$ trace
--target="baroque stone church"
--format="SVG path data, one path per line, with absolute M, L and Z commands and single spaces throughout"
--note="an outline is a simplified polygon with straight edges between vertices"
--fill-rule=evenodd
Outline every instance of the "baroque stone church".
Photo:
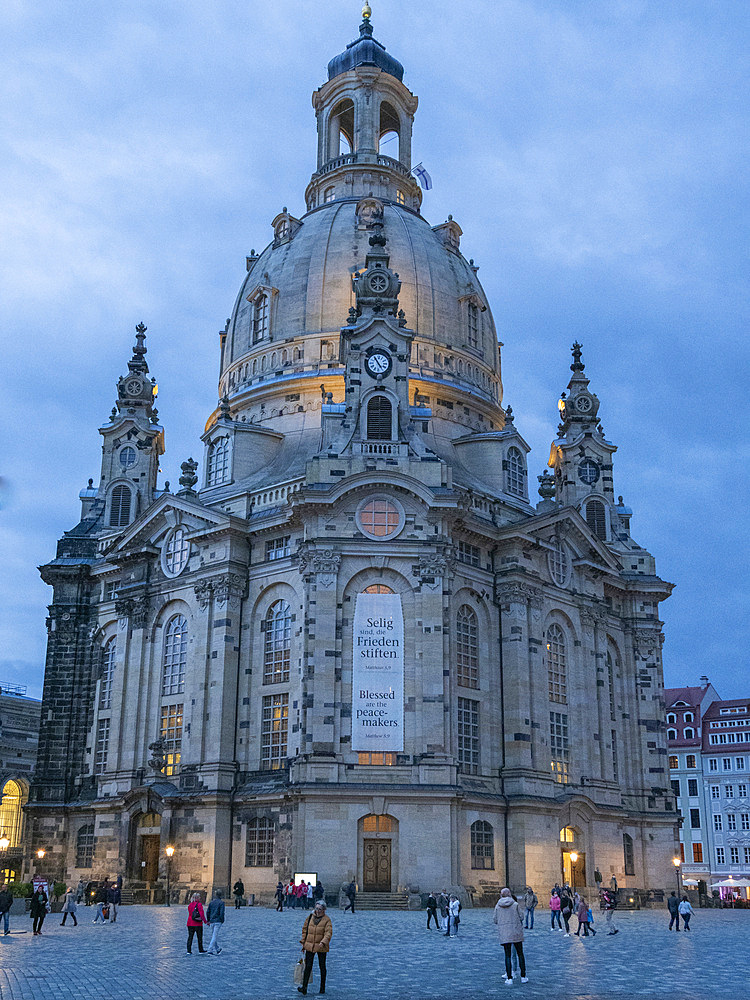
M 159 899 L 170 845 L 172 882 L 184 889 L 227 888 L 237 878 L 262 899 L 293 873 L 315 874 L 330 889 L 354 877 L 361 891 L 386 892 L 451 887 L 489 899 L 502 885 L 546 887 L 563 878 L 594 887 L 596 872 L 629 888 L 671 885 L 675 827 L 666 760 L 659 604 L 672 589 L 656 575 L 654 558 L 630 537 L 631 511 L 613 491 L 613 444 L 605 438 L 578 344 L 573 345 L 572 375 L 558 403 L 560 424 L 536 501 L 529 494 L 526 442 L 502 402 L 501 358 L 493 316 L 473 262 L 461 255 L 461 228 L 453 218 L 432 227 L 421 214 L 421 188 L 412 171 L 411 142 L 417 99 L 403 83 L 403 66 L 375 39 L 367 6 L 358 38 L 328 64 L 328 80 L 312 95 L 318 131 L 317 165 L 305 192 L 306 211 L 299 219 L 285 209 L 272 220 L 272 241 L 252 255 L 220 344 L 219 404 L 205 424 L 202 464 L 187 460 L 176 492 L 156 478 L 164 447 L 142 325 L 102 436 L 102 475 L 81 492 L 82 520 L 63 536 L 41 576 L 53 588 L 38 765 L 29 797 L 30 855 L 44 847 L 47 867 L 71 881 L 118 872 Z

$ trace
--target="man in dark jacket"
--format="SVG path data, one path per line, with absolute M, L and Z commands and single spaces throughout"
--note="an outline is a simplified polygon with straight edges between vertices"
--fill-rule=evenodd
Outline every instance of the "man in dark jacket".
M 431 925 L 431 920 L 434 919 L 436 928 L 440 930 L 440 923 L 437 914 L 437 900 L 433 892 L 431 892 L 428 897 L 426 902 L 427 916 L 427 929 L 430 929 Z
M 680 932 L 679 907 L 679 900 L 674 891 L 673 891 L 667 901 L 667 905 L 670 915 L 669 930 L 672 930 L 673 924 L 676 924 L 675 930 Z
M 219 931 L 225 920 L 225 904 L 223 900 L 223 895 L 220 890 L 216 890 L 213 898 L 208 907 L 206 916 L 207 922 L 211 927 L 212 933 L 211 939 L 207 951 L 208 954 L 219 955 L 222 950 L 218 943 Z
M 107 903 L 110 909 L 110 922 L 116 922 L 117 916 L 117 909 L 121 902 L 121 891 L 115 883 L 109 886 L 107 890 Z
M 355 910 L 356 890 L 356 885 L 353 879 L 346 888 L 346 895 L 349 901 L 344 912 L 350 909 L 354 915 Z
M 2 917 L 4 924 L 4 935 L 10 934 L 9 923 L 9 919 L 10 909 L 12 905 L 13 899 L 8 887 L 5 883 L 0 891 L 0 917 Z
M 92 923 L 96 923 L 101 919 L 102 923 L 107 921 L 104 911 L 107 905 L 109 889 L 109 882 L 106 880 L 97 887 L 94 898 L 94 902 L 97 910 L 96 915 Z
M 244 883 L 238 878 L 233 887 L 233 891 L 235 902 L 235 908 L 239 909 L 241 905 L 241 901 L 244 896 Z

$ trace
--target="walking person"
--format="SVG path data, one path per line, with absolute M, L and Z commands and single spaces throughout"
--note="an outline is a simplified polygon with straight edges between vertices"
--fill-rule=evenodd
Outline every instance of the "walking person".
M 577 910 L 578 927 L 576 932 L 576 936 L 580 936 L 581 927 L 584 932 L 584 937 L 589 936 L 589 912 L 588 905 L 584 897 L 579 897 L 579 902 Z
M 311 974 L 315 955 L 317 954 L 320 978 L 319 995 L 325 995 L 326 975 L 326 956 L 328 952 L 332 935 L 332 922 L 326 911 L 326 903 L 320 899 L 315 905 L 313 912 L 309 914 L 304 924 L 300 941 L 305 952 L 305 960 L 302 986 L 298 987 L 298 993 L 307 994 L 307 989 Z
M 79 904 L 85 901 L 86 891 L 86 882 L 82 877 L 79 881 L 76 892 L 76 902 Z
M 531 887 L 527 886 L 523 899 L 525 914 L 524 929 L 533 929 L 534 925 L 534 911 L 538 903 L 538 898 Z
M 679 904 L 679 914 L 682 918 L 684 931 L 689 931 L 690 927 L 689 925 L 691 916 L 694 914 L 693 908 L 688 900 L 687 896 L 683 896 L 682 900 Z
M 436 928 L 439 929 L 440 925 L 437 914 L 437 900 L 433 892 L 431 892 L 428 897 L 426 902 L 427 916 L 427 929 L 430 929 L 432 920 L 434 919 Z
M 280 880 L 277 884 L 275 894 L 276 904 L 276 912 L 283 912 L 283 907 L 285 896 L 284 885 Z
M 588 927 L 591 934 L 595 937 L 597 932 L 594 927 L 594 917 L 592 908 L 590 904 L 586 901 L 582 899 L 582 902 L 586 903 L 587 911 Z
M 510 889 L 506 887 L 502 889 L 500 898 L 494 909 L 493 921 L 497 927 L 499 940 L 503 946 L 505 955 L 505 986 L 513 985 L 513 974 L 511 956 L 514 947 L 517 953 L 522 984 L 527 983 L 525 956 L 523 951 L 524 929 L 519 904 L 513 900 Z
M 96 915 L 92 922 L 95 924 L 101 919 L 102 923 L 107 922 L 108 917 L 104 914 L 107 905 L 108 885 L 108 881 L 106 880 L 97 887 L 94 898 L 94 902 L 96 906 Z
M 72 916 L 73 926 L 77 926 L 76 909 L 76 894 L 71 886 L 66 890 L 62 914 L 61 926 L 65 926 L 68 915 Z
M 310 908 L 313 904 L 314 896 L 314 887 L 310 881 L 307 886 L 305 907 L 306 909 Z
M 243 882 L 238 878 L 233 887 L 233 891 L 236 909 L 240 909 L 245 890 Z
M 203 947 L 203 927 L 207 922 L 203 907 L 198 892 L 194 892 L 191 897 L 188 907 L 187 930 L 188 928 L 187 947 L 187 955 L 192 955 L 192 947 L 193 937 L 197 938 L 199 953 L 204 954 L 206 953 Z
M 0 894 L 0 915 L 4 924 L 4 935 L 10 934 L 9 920 L 13 897 L 7 884 L 3 884 Z
M 676 931 L 680 932 L 680 923 L 679 908 L 680 902 L 674 891 L 673 891 L 667 901 L 667 905 L 670 915 L 670 920 L 668 929 L 671 931 L 674 923 L 676 925 Z
M 356 885 L 353 879 L 348 885 L 345 891 L 349 902 L 345 907 L 344 912 L 350 909 L 354 915 L 355 910 L 356 890 Z
M 33 936 L 42 935 L 42 928 L 48 909 L 49 902 L 47 893 L 40 886 L 34 893 L 31 899 L 30 913 L 33 923 Z
M 219 955 L 222 950 L 218 943 L 219 932 L 225 920 L 225 905 L 222 892 L 220 890 L 216 890 L 207 911 L 206 919 L 211 928 L 212 933 L 207 953 L 213 955 Z
M 613 935 L 619 932 L 618 928 L 614 925 L 614 912 L 616 904 L 613 894 L 607 891 L 602 891 L 602 898 L 604 903 L 606 924 L 608 929 L 608 936 Z
M 321 881 L 317 881 L 313 891 L 313 900 L 316 902 L 324 899 L 324 889 L 323 885 Z
M 564 925 L 564 930 L 566 938 L 570 936 L 570 920 L 572 916 L 574 903 L 571 894 L 564 888 L 560 900 L 560 911 Z

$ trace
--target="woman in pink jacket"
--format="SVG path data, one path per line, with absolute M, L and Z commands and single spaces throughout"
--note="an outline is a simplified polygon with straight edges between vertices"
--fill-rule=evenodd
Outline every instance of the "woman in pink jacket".
M 187 926 L 188 930 L 187 945 L 187 956 L 192 954 L 192 946 L 193 936 L 197 937 L 199 953 L 203 954 L 206 953 L 203 947 L 203 926 L 207 921 L 201 901 L 199 893 L 194 892 L 188 904 L 188 911 Z
M 562 930 L 561 915 L 561 901 L 559 896 L 554 891 L 551 895 L 549 905 L 551 912 L 551 931 L 554 931 L 555 927 L 555 920 L 557 920 L 558 929 Z

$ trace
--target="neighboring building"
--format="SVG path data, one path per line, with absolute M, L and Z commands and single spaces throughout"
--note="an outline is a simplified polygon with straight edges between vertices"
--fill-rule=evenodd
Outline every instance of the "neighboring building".
M 712 702 L 718 699 L 718 694 L 704 676 L 701 686 L 665 689 L 665 697 L 670 779 L 681 819 L 680 834 L 680 853 L 683 877 L 707 880 L 710 872 L 708 837 L 710 815 L 705 794 L 702 767 L 702 716 Z
M 723 881 L 729 877 L 750 879 L 750 698 L 730 700 L 714 700 L 703 716 L 702 750 L 703 758 L 703 779 L 709 820 L 707 834 L 708 861 L 711 882 Z
M 41 701 L 26 697 L 26 686 L 0 683 L 0 838 L 9 841 L 5 850 L 0 849 L 0 882 L 20 880 L 23 870 L 25 826 L 23 808 L 28 798 L 29 789 L 36 761 L 40 721 Z
M 403 68 L 373 37 L 368 14 L 354 43 L 329 63 L 327 82 L 312 96 L 318 123 L 318 157 L 301 219 L 283 210 L 272 222 L 273 240 L 260 255 L 252 254 L 230 321 L 221 333 L 220 404 L 205 424 L 203 484 L 187 460 L 176 495 L 156 485 L 164 434 L 155 411 L 142 325 L 110 419 L 104 423 L 101 476 L 82 492 L 82 521 L 58 542 L 57 556 L 40 571 L 53 589 L 39 761 L 29 807 L 34 840 L 69 881 L 123 866 L 126 877 L 154 886 L 164 873 L 164 846 L 174 844 L 173 879 L 185 888 L 227 887 L 240 874 L 248 892 L 267 896 L 291 872 L 317 872 L 328 888 L 354 877 L 363 890 L 472 886 L 488 896 L 504 884 L 546 886 L 565 876 L 593 887 L 595 867 L 627 888 L 671 885 L 676 819 L 667 773 L 660 608 L 673 586 L 657 577 L 654 558 L 630 536 L 631 510 L 614 494 L 613 453 L 576 343 L 567 391 L 556 403 L 560 423 L 536 507 L 528 496 L 527 445 L 503 402 L 499 347 L 492 315 L 475 266 L 460 253 L 461 228 L 452 218 L 432 228 L 420 214 L 421 190 L 411 173 L 411 129 L 418 101 L 403 84 Z

